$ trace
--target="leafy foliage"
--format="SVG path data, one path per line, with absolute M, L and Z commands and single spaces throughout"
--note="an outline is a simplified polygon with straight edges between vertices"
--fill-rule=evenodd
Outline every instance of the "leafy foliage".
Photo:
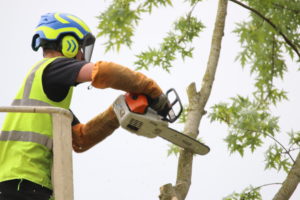
M 212 121 L 217 121 L 225 123 L 229 126 L 229 134 L 225 140 L 228 144 L 228 147 L 231 153 L 235 152 L 239 152 L 242 157 L 246 148 L 250 148 L 252 152 L 263 144 L 263 138 L 270 136 L 274 136 L 280 129 L 278 123 L 278 117 L 273 117 L 267 110 L 259 109 L 260 105 L 259 106 L 256 102 L 252 102 L 247 98 L 239 96 L 231 99 L 232 101 L 231 105 L 226 104 L 224 103 L 218 104 L 212 107 L 213 111 L 209 115 Z
M 291 149 L 294 145 L 298 146 L 299 149 L 300 146 L 300 131 L 296 131 L 296 132 L 292 130 L 293 131 L 291 131 L 287 134 L 290 136 L 290 140 L 289 142 L 291 146 Z
M 283 169 L 286 172 L 288 172 L 294 160 L 292 158 L 289 151 L 277 140 L 275 138 L 276 135 L 280 130 L 278 123 L 279 118 L 271 115 L 265 108 L 259 105 L 254 101 L 252 102 L 247 98 L 239 96 L 235 98 L 231 98 L 232 102 L 231 104 L 220 103 L 212 107 L 213 112 L 208 115 L 212 121 L 217 121 L 228 124 L 229 129 L 229 133 L 225 140 L 228 144 L 228 148 L 231 153 L 238 152 L 242 157 L 246 149 L 250 149 L 253 152 L 264 143 L 265 137 L 271 138 L 275 143 L 269 147 L 265 154 L 265 168 L 269 169 L 273 168 L 278 170 L 278 171 Z M 300 136 L 292 132 L 288 134 L 291 136 L 290 144 L 299 146 Z
M 119 51 L 122 45 L 125 45 L 131 47 L 134 31 L 140 20 L 143 13 L 151 13 L 153 8 L 153 7 L 170 6 L 172 5 L 171 0 L 163 1 L 165 0 L 146 0 L 142 2 L 134 0 L 114 0 L 110 7 L 103 13 L 98 16 L 99 22 L 98 28 L 99 30 L 98 37 L 107 36 L 108 38 L 105 44 L 107 51 L 114 49 Z M 191 16 L 193 8 L 185 17 L 180 17 L 174 24 L 174 30 L 168 33 L 158 49 L 149 47 L 148 51 L 141 52 L 137 57 L 138 60 L 135 62 L 137 69 L 148 68 L 150 65 L 159 66 L 168 71 L 171 66 L 171 62 L 177 59 L 178 54 L 183 60 L 187 57 L 192 57 L 194 48 L 191 44 L 199 35 L 200 31 L 204 28 L 203 24 L 195 17 Z M 190 0 L 191 5 L 194 5 L 200 1 Z
M 244 190 L 240 193 L 238 193 L 234 192 L 234 193 L 222 199 L 225 200 L 262 200 L 262 197 L 260 193 L 260 188 L 254 188 L 251 186 L 250 186 Z
M 251 73 L 257 74 L 256 79 L 255 85 L 257 89 L 254 93 L 255 97 L 259 99 L 264 99 L 268 102 L 275 104 L 279 101 L 287 98 L 285 91 L 281 91 L 274 87 L 273 83 L 275 78 L 282 78 L 287 69 L 286 65 L 283 59 L 282 50 L 282 44 L 276 40 L 276 37 L 271 28 L 266 23 L 262 22 L 253 21 L 248 23 L 238 24 L 238 29 L 235 30 L 240 36 L 240 41 L 243 46 L 243 50 L 238 57 L 244 67 L 246 63 L 249 63 L 251 68 Z M 248 45 L 243 45 L 246 43 Z
M 187 0 L 185 1 L 189 2 L 191 6 L 193 6 L 202 1 L 203 0 Z
M 268 169 L 273 168 L 278 170 L 279 172 L 282 168 L 287 174 L 289 170 L 292 165 L 291 162 L 288 157 L 286 152 L 276 144 L 275 145 L 271 145 L 267 151 L 265 156 L 266 158 L 266 169 Z
M 144 10 L 145 11 L 151 13 L 153 8 L 153 7 L 157 7 L 164 6 L 172 5 L 172 4 L 171 0 L 146 0 L 145 2 L 141 4 L 141 6 Z
M 275 24 L 276 28 L 275 29 L 270 27 L 266 22 L 259 18 L 253 13 L 251 13 L 251 21 L 250 21 L 244 25 L 252 25 L 252 30 L 256 30 L 260 32 L 262 28 L 265 29 L 265 33 L 259 33 L 259 34 L 263 40 L 263 36 L 266 36 L 265 40 L 268 41 L 267 35 L 273 32 L 277 36 L 284 34 L 288 38 L 290 45 L 280 37 L 277 38 L 277 44 L 280 46 L 285 47 L 285 49 L 293 59 L 295 51 L 291 48 L 291 43 L 296 50 L 300 51 L 299 34 L 300 18 L 299 20 L 300 7 L 299 2 L 296 0 L 287 1 L 283 0 L 266 0 L 262 1 L 258 0 L 244 0 L 249 6 L 259 12 Z M 261 51 L 267 50 L 267 44 Z M 249 26 L 249 30 L 251 30 L 251 26 Z M 300 58 L 297 59 L 300 61 Z M 269 26 L 269 28 L 265 27 Z
M 98 17 L 100 21 L 98 28 L 100 31 L 97 37 L 101 36 L 106 35 L 108 36 L 108 40 L 105 44 L 107 51 L 111 50 L 115 45 L 118 51 L 123 43 L 130 47 L 132 42 L 132 38 L 134 29 L 140 19 L 139 12 L 130 9 L 130 3 L 134 1 L 131 0 L 125 1 L 116 0 L 107 10 L 107 11 L 103 13 Z
M 151 13 L 153 7 L 172 5 L 170 0 L 148 0 L 144 2 L 140 3 L 134 8 L 133 7 L 136 0 L 114 0 L 113 2 L 106 11 L 102 13 L 98 16 L 99 22 L 98 28 L 99 30 L 98 37 L 103 36 L 107 36 L 108 38 L 105 44 L 106 48 L 106 51 L 108 51 L 116 48 L 119 52 L 121 45 L 125 45 L 130 47 L 132 43 L 132 38 L 134 34 L 134 30 L 138 23 L 140 19 L 140 15 L 143 13 Z
M 172 144 L 167 145 L 169 146 L 169 147 L 167 155 L 168 156 L 174 155 L 177 156 L 179 155 L 181 148 L 176 145 Z
M 275 25 L 275 28 L 252 12 L 250 15 L 250 20 L 245 22 L 239 23 L 235 32 L 239 36 L 243 51 L 239 54 L 238 58 L 243 66 L 249 64 L 251 69 L 251 73 L 256 75 L 256 83 L 255 81 L 256 90 L 254 94 L 257 99 L 264 100 L 268 103 L 276 105 L 280 101 L 287 99 L 286 92 L 275 87 L 274 82 L 275 78 L 283 79 L 284 75 L 287 70 L 285 52 L 289 53 L 291 57 L 295 57 L 293 50 L 282 37 L 281 33 L 287 36 L 289 41 L 299 50 L 299 37 L 300 19 L 297 17 L 299 5 L 296 5 L 296 1 L 268 0 L 262 2 L 257 0 L 252 1 L 246 0 L 249 6 L 261 13 Z
M 198 37 L 200 32 L 205 26 L 196 18 L 190 15 L 185 16 L 187 17 L 182 17 L 174 23 L 174 31 L 168 33 L 168 36 L 163 39 L 163 43 L 160 44 L 160 49 L 150 48 L 148 50 L 137 55 L 138 61 L 135 62 L 138 70 L 144 68 L 148 70 L 150 65 L 159 66 L 168 71 L 172 67 L 171 62 L 177 59 L 177 52 L 183 60 L 187 57 L 192 57 L 194 48 L 190 46 L 194 39 Z
M 178 120 L 178 123 L 180 123 L 184 124 L 186 122 L 187 118 L 188 111 L 188 107 L 189 106 L 185 105 L 184 104 L 182 112 Z
M 276 143 L 271 145 L 265 154 L 266 162 L 266 169 L 273 168 L 278 170 L 282 169 L 287 172 L 290 168 L 293 160 L 286 148 L 276 140 L 275 136 L 280 130 L 278 123 L 279 118 L 271 115 L 270 107 L 288 99 L 287 92 L 274 86 L 276 79 L 283 79 L 287 70 L 285 53 L 288 52 L 293 58 L 294 54 L 293 50 L 282 37 L 282 34 L 288 36 L 288 40 L 295 44 L 299 49 L 299 24 L 293 24 L 300 19 L 294 20 L 290 20 L 296 17 L 295 12 L 292 6 L 296 4 L 294 0 L 286 4 L 281 0 L 268 0 L 264 1 L 254 0 L 243 0 L 253 9 L 260 13 L 272 22 L 275 26 L 272 26 L 254 13 L 250 13 L 250 17 L 248 21 L 238 23 L 235 31 L 238 35 L 243 49 L 240 53 L 237 58 L 241 63 L 243 67 L 249 66 L 252 75 L 255 75 L 255 90 L 252 94 L 253 100 L 250 101 L 248 97 L 244 97 L 238 96 L 231 99 L 232 103 L 221 103 L 212 107 L 212 113 L 209 115 L 212 121 L 219 121 L 227 124 L 229 128 L 229 134 L 225 140 L 231 153 L 236 152 L 243 156 L 246 148 L 249 148 L 252 152 L 258 147 L 262 145 L 265 137 L 271 138 Z
M 293 59 L 295 51 L 298 56 L 298 62 L 300 62 L 299 49 L 300 51 L 299 40 L 299 17 L 295 18 L 300 12 L 299 3 L 296 7 L 296 1 L 293 0 L 288 2 L 281 0 L 242 0 L 248 4 L 254 13 L 250 13 L 249 20 L 237 24 L 235 32 L 239 36 L 242 49 L 237 58 L 243 67 L 249 66 L 252 75 L 255 75 L 255 90 L 252 94 L 253 100 L 250 101 L 248 97 L 244 97 L 238 96 L 231 99 L 231 104 L 223 103 L 214 106 L 210 115 L 211 120 L 226 123 L 229 128 L 229 134 L 225 140 L 231 153 L 238 151 L 242 157 L 245 149 L 250 148 L 252 152 L 258 147 L 262 145 L 266 136 L 275 142 L 268 149 L 265 154 L 265 168 L 269 169 L 284 170 L 287 174 L 294 162 L 290 152 L 294 150 L 299 150 L 300 136 L 299 132 L 290 132 L 290 148 L 288 149 L 276 139 L 276 135 L 280 130 L 278 122 L 280 118 L 272 116 L 270 111 L 272 106 L 276 106 L 280 102 L 287 99 L 287 92 L 281 89 L 277 88 L 275 84 L 276 80 L 283 80 L 284 76 L 287 71 L 286 58 L 287 52 Z M 235 200 L 262 199 L 258 190 L 250 187 L 241 193 L 235 193 L 223 199 L 228 200 Z M 260 16 L 264 16 L 263 20 Z M 257 15 L 258 12 L 262 15 Z
M 286 173 L 288 173 L 294 161 L 291 157 L 291 152 L 295 150 L 299 150 L 300 148 L 300 131 L 296 132 L 292 131 L 287 134 L 291 137 L 289 143 L 290 145 L 289 149 L 283 148 L 279 146 L 278 145 L 278 144 L 271 145 L 265 154 L 266 165 L 266 169 L 272 169 L 270 168 L 277 169 L 279 172 L 282 168 Z M 279 145 L 281 145 L 280 142 Z

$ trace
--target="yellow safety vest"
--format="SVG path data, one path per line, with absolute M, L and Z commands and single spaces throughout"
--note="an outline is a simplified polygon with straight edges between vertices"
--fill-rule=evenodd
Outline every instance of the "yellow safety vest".
M 52 135 L 52 118 L 50 114 L 44 113 L 7 113 L 0 135 L 0 182 L 15 179 L 25 179 L 46 187 L 52 189 L 51 179 L 52 157 L 52 148 L 53 144 Z M 50 101 L 43 90 L 42 79 L 42 75 L 45 68 L 58 57 L 54 58 L 45 58 L 33 66 L 24 80 L 22 86 L 12 104 L 14 106 L 53 106 L 68 109 L 71 102 L 73 87 L 71 87 L 66 98 L 59 102 Z

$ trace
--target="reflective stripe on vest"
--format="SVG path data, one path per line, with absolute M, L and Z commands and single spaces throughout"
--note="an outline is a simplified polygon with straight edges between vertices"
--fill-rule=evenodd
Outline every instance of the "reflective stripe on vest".
M 50 150 L 52 150 L 53 144 L 53 140 L 45 135 L 40 134 L 32 132 L 14 131 L 2 131 L 0 135 L 0 141 L 17 141 L 30 142 L 34 142 L 47 147 Z
M 37 143 L 46 147 L 50 150 L 52 150 L 53 144 L 53 140 L 50 138 L 48 136 L 33 132 L 19 131 L 1 131 L 0 137 L 0 141 L 18 141 L 29 142 L 33 142 Z M 41 61 L 31 70 L 31 72 L 27 78 L 25 84 L 24 88 L 23 97 L 22 99 L 14 99 L 11 105 L 14 106 L 53 106 L 45 102 L 33 99 L 29 99 L 30 94 L 33 82 L 35 76 L 35 72 L 39 69 L 41 65 L 47 61 L 46 59 Z
M 12 103 L 11 105 L 14 106 L 53 106 L 45 102 L 33 99 L 15 99 Z
M 35 74 L 38 69 L 39 69 L 41 65 L 45 63 L 48 60 L 46 59 L 43 60 L 36 65 L 32 70 L 28 77 L 27 77 L 25 85 L 23 94 L 23 98 L 22 98 L 23 100 L 28 99 L 29 99 L 30 94 L 34 78 L 35 78 Z

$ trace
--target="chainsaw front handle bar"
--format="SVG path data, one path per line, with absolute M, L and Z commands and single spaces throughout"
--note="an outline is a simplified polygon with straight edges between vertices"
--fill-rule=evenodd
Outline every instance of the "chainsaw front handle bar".
M 166 93 L 166 97 L 167 95 L 168 100 L 170 100 L 169 96 L 173 93 L 175 95 L 175 99 L 171 102 L 170 103 L 170 109 L 167 116 L 163 119 L 171 123 L 175 122 L 180 116 L 183 110 L 183 107 L 180 99 L 178 94 L 174 88 L 170 88 Z M 179 109 L 177 113 L 175 113 L 174 109 L 173 109 L 175 105 L 178 105 L 179 107 Z

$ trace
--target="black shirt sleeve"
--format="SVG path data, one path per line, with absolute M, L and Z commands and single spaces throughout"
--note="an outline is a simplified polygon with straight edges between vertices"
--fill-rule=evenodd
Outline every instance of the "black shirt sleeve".
M 69 91 L 70 87 L 80 84 L 75 81 L 80 70 L 84 65 L 88 63 L 89 62 L 83 61 L 79 61 L 75 59 L 71 58 L 58 58 L 48 65 L 44 71 L 42 79 L 44 91 L 48 98 L 53 101 L 58 102 L 62 101 L 67 95 Z M 74 117 L 73 118 L 72 126 L 75 123 L 79 123 L 79 121 L 73 113 L 72 113 Z M 75 120 L 76 122 L 73 121 Z
M 69 110 L 73 116 L 73 119 L 71 125 L 73 126 L 80 123 L 80 122 L 73 112 L 71 111 L 73 110 Z

